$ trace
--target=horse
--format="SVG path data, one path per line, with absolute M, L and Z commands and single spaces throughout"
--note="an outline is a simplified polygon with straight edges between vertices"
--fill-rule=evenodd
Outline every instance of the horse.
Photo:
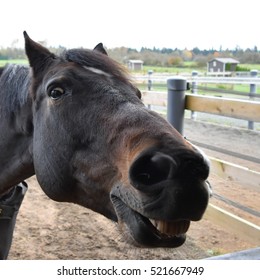
M 29 62 L 29 66 L 9 65 L 0 70 L 0 167 L 0 195 L 9 191 L 12 187 L 34 175 L 45 194 L 54 201 L 75 203 L 99 213 L 118 224 L 119 231 L 124 235 L 127 242 L 139 247 L 178 247 L 184 243 L 191 221 L 199 221 L 203 216 L 208 204 L 210 193 L 207 181 L 210 169 L 207 157 L 195 146 L 189 142 L 170 125 L 162 116 L 150 110 L 143 104 L 140 92 L 131 79 L 130 75 L 124 67 L 109 57 L 101 42 L 93 50 L 81 49 L 69 49 L 58 55 L 51 52 L 45 47 L 34 41 L 24 31 L 25 49 Z

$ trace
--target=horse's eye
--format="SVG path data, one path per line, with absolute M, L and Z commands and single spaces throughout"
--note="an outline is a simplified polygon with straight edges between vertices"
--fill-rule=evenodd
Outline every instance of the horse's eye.
M 61 97 L 65 92 L 65 90 L 63 88 L 59 87 L 54 87 L 56 88 L 52 88 L 49 92 L 48 95 L 53 99 L 57 99 Z

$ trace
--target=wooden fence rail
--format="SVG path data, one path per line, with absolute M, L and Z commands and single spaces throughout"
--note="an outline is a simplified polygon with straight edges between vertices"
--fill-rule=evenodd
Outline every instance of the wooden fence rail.
M 260 102 L 245 100 L 239 100 L 226 98 L 206 96 L 195 95 L 191 94 L 186 94 L 186 100 L 185 109 L 193 111 L 209 113 L 234 118 L 254 121 L 256 122 L 260 122 Z
M 213 221 L 223 228 L 238 235 L 245 240 L 257 246 L 260 244 L 260 227 L 241 218 L 223 209 L 210 203 L 205 214 L 205 217 Z M 238 182 L 242 185 L 257 192 L 260 192 L 260 172 L 257 172 L 244 167 L 211 157 L 210 158 L 211 166 L 211 172 L 215 174 L 224 179 L 227 179 Z
M 186 94 L 185 109 L 193 111 L 202 112 L 224 116 L 229 117 L 240 119 L 253 121 L 260 122 L 260 101 L 242 100 L 234 99 L 218 97 L 206 96 L 197 95 L 193 94 Z M 145 104 L 154 106 L 158 106 L 167 107 L 167 93 L 165 92 L 146 91 L 142 91 L 142 99 Z
M 234 233 L 240 236 L 242 239 L 247 241 L 256 246 L 259 246 L 260 242 L 260 227 L 225 210 L 210 203 L 207 209 L 204 217 L 212 221 L 216 224 L 230 232 Z
M 233 181 L 237 181 L 241 183 L 243 185 L 255 191 L 260 192 L 260 172 L 254 171 L 242 166 L 227 162 L 228 161 L 220 160 L 218 159 L 213 157 L 209 157 L 211 164 L 211 171 L 213 172 L 220 177 L 224 179 L 229 179 Z

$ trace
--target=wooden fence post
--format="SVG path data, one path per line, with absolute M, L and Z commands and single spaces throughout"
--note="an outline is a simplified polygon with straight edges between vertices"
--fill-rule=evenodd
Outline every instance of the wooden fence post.
M 255 84 L 250 84 L 250 89 L 249 98 L 252 99 L 254 98 L 252 97 L 256 94 L 257 90 L 257 85 Z M 250 74 L 252 78 L 256 78 L 258 74 L 258 70 L 252 70 L 251 69 Z M 254 130 L 254 122 L 252 121 L 248 121 L 248 129 Z
M 167 81 L 168 94 L 167 111 L 167 119 L 171 124 L 179 133 L 183 134 L 184 113 L 185 109 L 185 92 L 187 88 L 187 81 L 184 77 L 178 76 L 170 78 Z

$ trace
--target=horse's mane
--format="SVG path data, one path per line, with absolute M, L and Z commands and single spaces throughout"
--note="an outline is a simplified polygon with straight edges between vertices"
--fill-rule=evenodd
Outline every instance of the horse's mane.
M 111 75 L 124 82 L 131 83 L 131 79 L 129 74 L 126 68 L 115 61 L 106 55 L 97 51 L 88 50 L 84 49 L 72 49 L 64 51 L 61 55 L 61 57 L 68 61 L 77 63 L 78 64 L 83 66 L 95 68 L 107 73 Z
M 4 116 L 8 115 L 13 112 L 16 112 L 20 107 L 26 103 L 28 97 L 29 91 L 30 82 L 29 67 L 25 66 L 9 64 L 0 69 L 0 116 Z

